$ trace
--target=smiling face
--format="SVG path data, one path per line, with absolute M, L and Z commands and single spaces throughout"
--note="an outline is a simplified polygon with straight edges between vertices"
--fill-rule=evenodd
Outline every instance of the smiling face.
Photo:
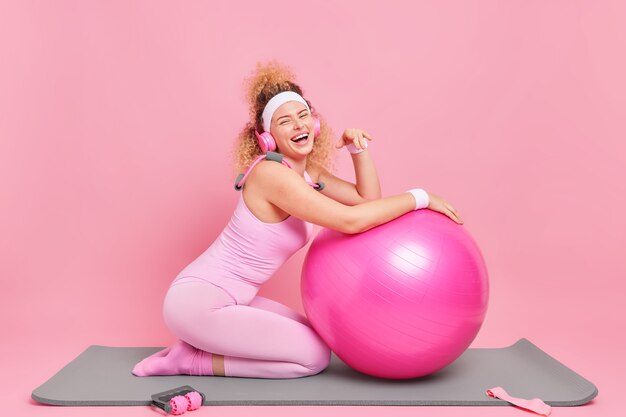
M 304 158 L 310 153 L 313 148 L 314 140 L 314 120 L 310 112 L 304 104 L 296 101 L 289 101 L 280 106 L 274 113 L 271 123 L 270 131 L 276 142 L 277 146 L 277 151 L 295 160 Z

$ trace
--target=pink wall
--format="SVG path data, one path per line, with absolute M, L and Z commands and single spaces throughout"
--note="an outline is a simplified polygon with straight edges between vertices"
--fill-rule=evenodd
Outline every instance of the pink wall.
M 162 297 L 172 277 L 208 246 L 225 224 L 236 201 L 230 157 L 233 140 L 247 117 L 241 82 L 258 60 L 277 59 L 293 67 L 307 95 L 337 133 L 350 126 L 364 127 L 377 138 L 372 145 L 386 196 L 419 185 L 448 198 L 460 211 L 483 250 L 492 278 L 491 306 L 476 345 L 504 345 L 526 336 L 563 349 L 558 353 L 573 361 L 569 346 L 584 342 L 586 335 L 625 347 L 623 332 L 610 331 L 625 320 L 614 311 L 623 303 L 624 284 L 626 140 L 626 7 L 623 2 L 543 1 L 413 1 L 273 2 L 91 2 L 75 1 L 0 3 L 0 190 L 0 273 L 2 294 L 0 324 L 15 335 L 47 341 L 74 340 L 78 344 L 159 345 L 172 341 L 160 317 Z M 300 253 L 263 289 L 263 294 L 299 308 Z M 349 157 L 342 152 L 337 157 L 338 173 L 350 177 Z

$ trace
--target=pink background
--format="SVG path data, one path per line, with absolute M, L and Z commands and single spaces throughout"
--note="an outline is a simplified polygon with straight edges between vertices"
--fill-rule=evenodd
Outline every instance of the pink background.
M 149 407 L 83 409 L 40 406 L 30 400 L 30 392 L 91 344 L 122 346 L 159 346 L 173 342 L 160 316 L 163 295 L 172 278 L 213 241 L 228 219 L 236 201 L 230 157 L 233 141 L 248 116 L 241 82 L 259 60 L 277 59 L 293 68 L 307 96 L 339 135 L 345 127 L 360 126 L 376 137 L 370 148 L 377 162 L 385 196 L 419 186 L 446 197 L 458 208 L 485 255 L 491 278 L 491 299 L 487 319 L 473 347 L 501 347 L 524 336 L 597 385 L 601 393 L 589 406 L 554 410 L 556 415 L 617 415 L 625 347 L 624 283 L 626 144 L 626 4 L 616 1 L 361 1 L 321 2 L 268 1 L 186 2 L 70 1 L 0 1 L 0 254 L 2 350 L 2 392 L 9 394 L 3 409 L 25 415 L 156 415 Z M 195 412 L 214 416 L 267 415 L 427 415 L 516 416 L 523 412 L 510 408 L 219 407 Z M 261 293 L 300 309 L 299 276 L 304 250 L 293 257 Z M 337 156 L 337 173 L 351 178 L 350 158 L 342 151 Z

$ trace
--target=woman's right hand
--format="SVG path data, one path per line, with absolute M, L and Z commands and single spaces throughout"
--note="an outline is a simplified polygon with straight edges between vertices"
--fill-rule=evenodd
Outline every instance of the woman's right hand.
M 441 213 L 447 216 L 458 224 L 463 224 L 463 221 L 458 214 L 452 205 L 445 200 L 441 197 L 436 195 L 429 192 L 428 194 L 429 198 L 429 202 L 428 209 Z
M 339 149 L 350 144 L 354 145 L 356 149 L 361 150 L 365 150 L 368 146 L 366 142 L 372 140 L 371 135 L 363 130 L 356 128 L 347 128 L 344 132 L 338 142 L 336 143 L 335 148 Z

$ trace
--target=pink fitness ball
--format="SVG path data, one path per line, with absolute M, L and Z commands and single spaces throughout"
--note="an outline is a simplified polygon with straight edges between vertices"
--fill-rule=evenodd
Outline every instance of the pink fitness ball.
M 484 260 L 477 245 L 465 227 L 457 224 L 442 214 L 422 208 L 360 234 L 348 235 L 327 229 L 322 230 L 314 240 L 305 258 L 302 275 L 302 292 L 305 311 L 313 327 L 339 358 L 356 370 L 372 376 L 393 379 L 404 379 L 420 377 L 436 372 L 456 360 L 468 347 L 477 335 L 485 316 L 488 302 L 488 275 Z

